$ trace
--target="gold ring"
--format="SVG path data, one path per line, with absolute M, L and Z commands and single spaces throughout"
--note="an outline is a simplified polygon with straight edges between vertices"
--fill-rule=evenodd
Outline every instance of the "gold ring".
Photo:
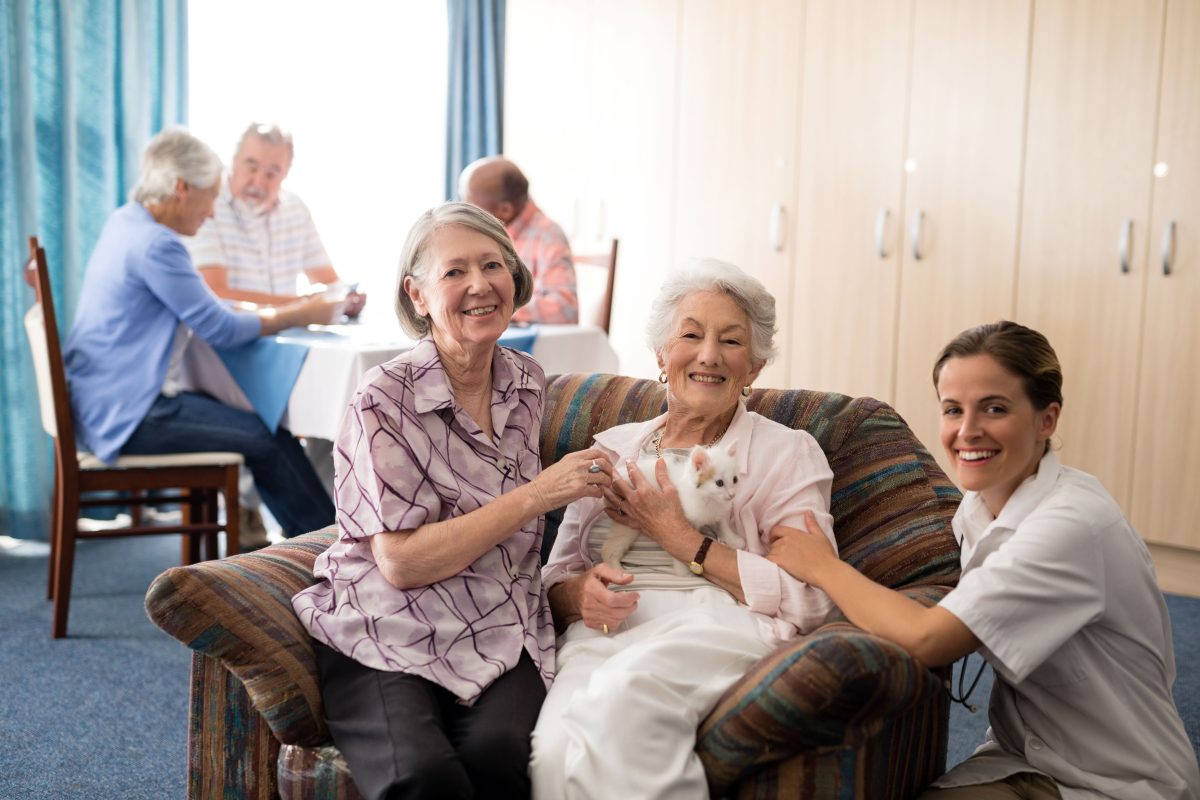
M 602 630 L 605 635 L 609 635 L 609 627 L 606 623 L 602 623 Z

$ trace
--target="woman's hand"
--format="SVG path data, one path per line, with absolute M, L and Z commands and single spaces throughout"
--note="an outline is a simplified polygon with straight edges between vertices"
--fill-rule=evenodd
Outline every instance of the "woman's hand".
M 626 585 L 633 581 L 634 576 L 614 569 L 610 566 L 602 563 L 594 567 L 582 576 L 582 581 L 579 593 L 579 612 L 585 626 L 608 633 L 615 631 L 622 622 L 636 610 L 639 597 L 637 592 L 616 592 L 607 587 L 611 584 Z
M 640 471 L 633 460 L 627 460 L 629 481 L 614 475 L 610 488 L 603 491 L 607 503 L 605 510 L 609 517 L 622 524 L 642 532 L 661 545 L 662 532 L 682 526 L 692 528 L 683 513 L 677 490 L 670 480 L 665 461 L 658 459 L 655 468 L 655 481 L 648 480 Z
M 529 485 L 539 498 L 543 514 L 585 496 L 601 497 L 603 490 L 611 484 L 613 468 L 607 456 L 598 447 L 569 453 L 556 463 L 543 470 Z
M 796 579 L 821 588 L 821 579 L 830 563 L 840 561 L 829 540 L 819 526 L 812 511 L 805 510 L 805 531 L 780 525 L 772 529 L 769 534 L 771 543 L 767 558 L 786 571 Z

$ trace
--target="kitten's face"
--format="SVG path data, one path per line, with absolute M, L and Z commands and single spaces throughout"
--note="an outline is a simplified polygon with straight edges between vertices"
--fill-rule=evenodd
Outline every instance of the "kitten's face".
M 738 484 L 737 464 L 734 454 L 734 444 L 727 448 L 717 448 L 707 449 L 697 446 L 692 449 L 688 459 L 688 486 L 694 486 L 699 495 L 718 503 L 727 504 L 731 503 Z

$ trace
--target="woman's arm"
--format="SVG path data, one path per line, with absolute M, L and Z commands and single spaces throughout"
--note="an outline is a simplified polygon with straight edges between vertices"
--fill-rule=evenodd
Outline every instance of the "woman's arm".
M 939 607 L 925 607 L 899 593 L 871 581 L 848 564 L 840 560 L 811 512 L 805 512 L 806 531 L 779 525 L 770 532 L 772 543 L 768 558 L 797 579 L 824 590 L 853 624 L 898 644 L 926 666 L 944 666 L 977 649 L 981 642 L 953 613 Z
M 502 495 L 474 511 L 439 522 L 429 523 L 412 530 L 376 533 L 370 538 L 372 553 L 385 579 L 398 588 L 407 589 L 425 586 L 459 573 L 489 550 L 509 537 L 530 519 L 584 496 L 598 497 L 611 480 L 611 466 L 601 450 L 594 448 L 569 454 L 528 483 Z M 600 473 L 590 473 L 587 468 L 594 461 L 603 468 Z

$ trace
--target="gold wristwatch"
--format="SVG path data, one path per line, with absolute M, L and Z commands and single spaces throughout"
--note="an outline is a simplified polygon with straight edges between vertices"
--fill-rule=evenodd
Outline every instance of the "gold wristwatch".
M 699 548 L 693 559 L 688 566 L 689 570 L 696 575 L 703 575 L 704 571 L 703 563 L 706 557 L 708 551 L 713 541 L 712 538 L 704 537 L 702 543 Z

